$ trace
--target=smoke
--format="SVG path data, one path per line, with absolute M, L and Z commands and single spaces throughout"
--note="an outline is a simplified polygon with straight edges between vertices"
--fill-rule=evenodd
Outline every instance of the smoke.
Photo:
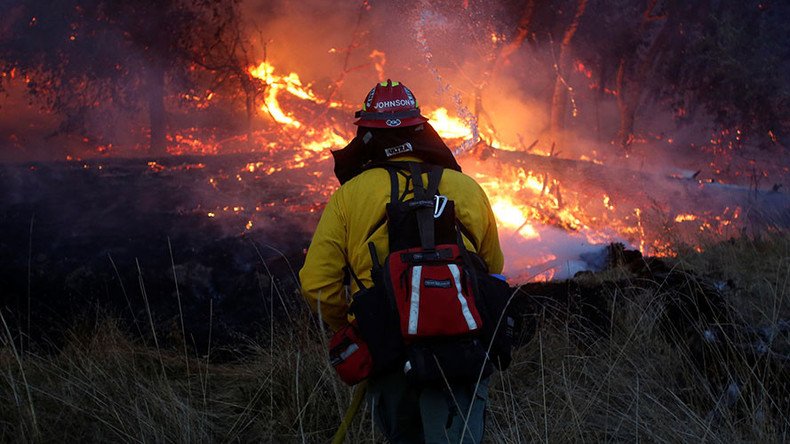
M 606 256 L 606 245 L 591 243 L 580 233 L 572 233 L 550 226 L 540 228 L 540 236 L 536 238 L 526 238 L 512 230 L 500 229 L 499 236 L 505 258 L 505 264 L 504 273 L 512 283 L 520 283 L 537 279 L 567 279 L 574 276 L 578 272 L 587 270 L 600 271 L 607 265 Z M 615 233 L 610 233 L 610 242 L 628 243 Z

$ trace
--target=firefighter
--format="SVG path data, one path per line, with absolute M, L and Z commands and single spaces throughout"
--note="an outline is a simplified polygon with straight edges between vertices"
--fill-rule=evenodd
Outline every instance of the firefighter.
M 303 295 L 311 307 L 318 312 L 329 327 L 335 332 L 349 322 L 349 303 L 345 295 L 344 282 L 351 283 L 351 294 L 374 283 L 371 277 L 372 260 L 368 243 L 374 242 L 377 257 L 385 258 L 389 251 L 385 212 L 391 193 L 390 177 L 384 168 L 370 168 L 378 162 L 422 162 L 446 168 L 439 184 L 442 195 L 455 202 L 455 214 L 462 228 L 464 245 L 483 259 L 490 274 L 502 273 L 503 261 L 494 216 L 486 194 L 472 178 L 463 174 L 451 151 L 420 111 L 417 101 L 411 91 L 401 83 L 389 80 L 376 85 L 365 98 L 361 111 L 357 111 L 357 135 L 344 149 L 334 152 L 335 173 L 342 186 L 329 198 L 313 237 L 300 276 Z M 445 387 L 414 387 L 405 379 L 402 365 L 390 371 L 372 376 L 368 381 L 368 398 L 376 424 L 390 442 L 459 442 L 462 435 L 464 442 L 480 442 L 483 434 L 483 420 L 488 394 L 487 377 L 480 384 Z M 401 177 L 399 192 L 406 193 L 407 180 Z M 345 279 L 349 273 L 355 279 Z

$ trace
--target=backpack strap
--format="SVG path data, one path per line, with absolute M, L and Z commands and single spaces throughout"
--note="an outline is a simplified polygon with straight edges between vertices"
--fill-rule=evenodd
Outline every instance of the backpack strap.
M 420 240 L 422 248 L 431 250 L 435 248 L 434 213 L 434 200 L 443 174 L 444 168 L 440 166 L 414 162 L 379 162 L 369 164 L 366 169 L 383 168 L 388 172 L 390 180 L 390 203 L 394 204 L 403 201 L 409 190 L 409 180 L 413 183 L 414 197 L 408 204 L 414 209 L 418 225 Z M 406 185 L 403 195 L 399 191 L 399 175 L 404 175 L 406 180 Z M 386 220 L 386 215 L 368 234 L 368 239 Z M 422 174 L 424 169 L 428 171 L 428 182 L 427 187 L 423 185 Z M 410 175 L 406 175 L 403 171 L 409 171 Z M 377 262 L 373 257 L 373 264 Z
M 435 249 L 434 214 L 434 197 L 438 191 L 438 186 L 442 176 L 443 168 L 439 166 L 431 166 L 429 172 L 427 188 L 423 186 L 422 175 L 422 164 L 414 163 L 409 163 L 414 190 L 414 199 L 409 203 L 414 208 L 419 230 L 421 244 L 422 248 L 430 250 Z
M 371 164 L 368 168 L 382 168 L 387 171 L 390 179 L 391 190 L 390 195 L 390 203 L 394 204 L 400 201 L 401 197 L 399 191 L 399 180 L 398 176 L 404 167 L 391 162 L 380 162 L 382 163 Z M 372 264 L 371 275 L 374 280 L 381 274 L 382 269 L 374 244 L 371 240 L 368 244 Z M 367 239 L 370 239 L 374 232 L 384 224 L 387 220 L 386 214 L 368 233 Z M 407 180 L 405 194 L 408 190 L 408 182 Z
M 364 290 L 368 288 L 364 285 L 364 284 L 359 278 L 353 271 L 350 266 L 350 265 L 347 264 L 344 268 L 344 272 L 347 278 L 348 277 L 353 278 L 353 279 L 356 284 L 358 288 L 358 290 Z
M 390 200 L 391 204 L 399 201 L 399 187 L 398 170 L 393 168 L 385 168 L 389 174 L 391 187 Z

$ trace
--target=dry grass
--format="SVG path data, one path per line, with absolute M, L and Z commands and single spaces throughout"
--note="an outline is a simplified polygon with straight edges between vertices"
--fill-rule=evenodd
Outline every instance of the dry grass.
M 231 364 L 215 364 L 206 357 L 184 356 L 183 349 L 156 350 L 122 332 L 110 318 L 93 334 L 70 334 L 66 346 L 56 355 L 18 354 L 9 338 L 14 332 L 3 330 L 0 357 L 0 437 L 1 441 L 89 442 L 212 442 L 216 441 L 327 442 L 337 428 L 352 391 L 338 382 L 327 363 L 320 333 L 306 316 L 289 329 L 246 345 L 242 358 Z M 749 359 L 730 356 L 723 387 L 712 383 L 696 363 L 698 359 L 689 347 L 674 346 L 659 333 L 661 291 L 626 292 L 624 287 L 612 312 L 613 326 L 609 337 L 581 345 L 562 323 L 545 323 L 531 342 L 516 353 L 510 371 L 492 377 L 486 441 L 492 442 L 592 442 L 787 441 L 790 432 L 785 399 L 775 399 L 767 388 L 772 372 L 748 363 Z M 786 285 L 790 276 L 790 237 L 777 236 L 757 241 L 743 240 L 712 246 L 702 255 L 685 255 L 675 264 L 721 280 L 732 279 L 736 289 L 726 293 L 746 321 L 763 326 L 789 315 L 790 301 Z M 364 404 L 350 431 L 349 442 L 375 442 L 383 439 L 372 430 L 369 410 Z

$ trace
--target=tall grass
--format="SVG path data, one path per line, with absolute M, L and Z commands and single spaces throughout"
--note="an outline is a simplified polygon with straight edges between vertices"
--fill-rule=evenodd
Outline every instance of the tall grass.
M 184 355 L 182 347 L 151 349 L 109 317 L 88 336 L 75 328 L 58 354 L 17 353 L 10 330 L 0 332 L 4 345 L 0 350 L 0 441 L 189 442 L 327 442 L 338 426 L 353 391 L 338 381 L 327 361 L 322 332 L 310 317 L 291 312 L 292 324 L 262 332 L 260 342 L 247 342 L 235 363 L 215 363 L 205 356 Z M 492 376 L 486 428 L 487 442 L 678 442 L 787 441 L 790 431 L 786 408 L 788 393 L 778 395 L 770 389 L 778 373 L 759 360 L 755 364 L 748 351 L 729 350 L 726 356 L 713 349 L 707 358 L 729 363 L 712 378 L 691 346 L 682 342 L 675 344 L 660 332 L 662 288 L 635 291 L 629 287 L 627 273 L 621 271 L 591 277 L 603 281 L 616 274 L 622 285 L 613 287 L 612 329 L 606 337 L 580 341 L 565 322 L 543 321 L 533 341 L 516 352 L 510 371 Z M 790 242 L 784 235 L 761 240 L 742 240 L 710 246 L 705 253 L 684 255 L 674 265 L 711 278 L 733 282 L 727 297 L 745 322 L 764 327 L 789 316 Z M 369 407 L 364 405 L 349 430 L 348 442 L 381 442 L 384 438 L 373 429 Z M 788 351 L 787 337 L 777 336 L 772 348 Z

